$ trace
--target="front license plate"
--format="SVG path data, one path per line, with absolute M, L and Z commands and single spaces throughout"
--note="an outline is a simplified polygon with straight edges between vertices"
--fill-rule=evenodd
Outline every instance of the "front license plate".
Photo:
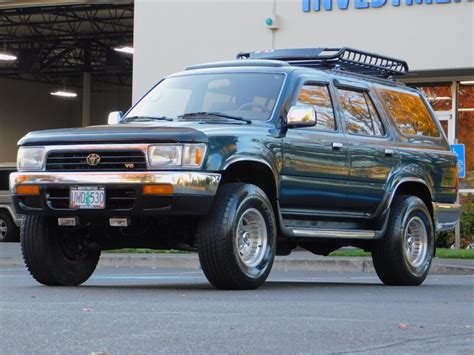
M 79 187 L 70 187 L 70 208 L 77 209 L 105 209 L 105 188 L 103 187 L 77 186 Z

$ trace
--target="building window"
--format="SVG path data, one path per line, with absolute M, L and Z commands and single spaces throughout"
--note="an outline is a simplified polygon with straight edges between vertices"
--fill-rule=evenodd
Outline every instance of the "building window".
M 465 178 L 460 180 L 460 185 L 461 189 L 474 189 L 474 166 L 473 162 L 474 158 L 474 85 L 463 85 L 461 82 L 458 87 L 458 101 L 457 124 L 457 135 L 458 143 L 465 144 L 465 148 L 466 160 L 465 164 L 466 174 Z
M 452 97 L 452 87 L 451 83 L 436 83 L 436 85 L 429 85 L 429 84 L 418 86 L 417 84 L 417 89 L 424 95 L 430 104 L 434 111 L 448 111 L 452 110 L 452 106 L 453 102 Z

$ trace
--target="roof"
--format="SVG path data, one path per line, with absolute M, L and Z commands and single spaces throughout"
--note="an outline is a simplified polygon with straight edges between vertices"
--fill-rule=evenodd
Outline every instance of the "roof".
M 258 71 L 264 71 L 266 68 L 270 70 L 289 73 L 292 72 L 300 74 L 306 74 L 310 75 L 315 73 L 315 71 L 325 76 L 343 77 L 365 82 L 395 87 L 406 87 L 405 84 L 399 82 L 393 79 L 387 79 L 363 74 L 346 71 L 340 68 L 313 68 L 294 66 L 287 62 L 278 60 L 256 59 L 248 59 L 244 60 L 236 60 L 216 62 L 206 63 L 186 67 L 184 72 L 176 73 L 170 76 L 182 75 L 194 70 L 203 71 L 207 71 L 231 69 L 242 71 L 248 68 Z

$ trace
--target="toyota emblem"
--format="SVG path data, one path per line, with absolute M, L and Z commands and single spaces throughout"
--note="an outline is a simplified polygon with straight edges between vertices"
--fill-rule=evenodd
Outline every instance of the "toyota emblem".
M 98 154 L 94 153 L 91 153 L 93 154 L 89 154 L 86 158 L 86 161 L 89 166 L 96 166 L 100 163 L 101 159 L 101 158 Z

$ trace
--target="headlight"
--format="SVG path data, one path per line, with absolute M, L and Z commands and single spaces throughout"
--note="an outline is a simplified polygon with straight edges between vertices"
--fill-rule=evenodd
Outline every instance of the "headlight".
M 44 166 L 45 156 L 45 149 L 42 147 L 20 147 L 18 152 L 17 165 L 19 170 L 42 170 Z
M 195 144 L 173 145 L 166 145 L 153 145 L 148 148 L 148 157 L 150 166 L 154 168 L 163 168 L 184 167 L 197 168 L 201 166 L 204 157 L 206 146 L 205 144 Z

